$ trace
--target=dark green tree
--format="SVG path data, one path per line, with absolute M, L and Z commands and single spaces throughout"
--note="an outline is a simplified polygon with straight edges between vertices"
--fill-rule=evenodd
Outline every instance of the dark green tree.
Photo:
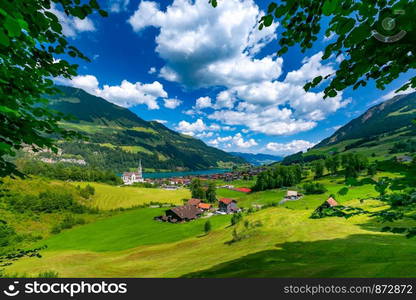
M 205 193 L 206 200 L 211 203 L 215 203 L 217 201 L 216 196 L 216 186 L 214 182 L 209 182 L 208 185 L 207 189 Z
M 373 163 L 371 164 L 369 164 L 367 169 L 367 173 L 369 176 L 373 176 L 376 175 L 377 171 L 377 164 Z
M 342 155 L 341 160 L 342 165 L 344 168 L 345 173 L 345 177 L 346 179 L 351 178 L 357 178 L 360 172 L 364 171 L 368 166 L 368 161 L 367 157 L 361 154 L 357 153 L 350 153 Z
M 199 178 L 193 178 L 190 185 L 190 189 L 192 197 L 192 198 L 203 199 L 205 199 L 205 192 L 202 186 L 201 181 Z
M 103 17 L 107 15 L 106 11 L 101 10 L 97 0 L 91 0 L 87 3 L 76 0 L 2 0 L 0 4 L 0 122 L 0 176 L 13 175 L 24 176 L 17 169 L 15 165 L 7 160 L 7 156 L 14 156 L 16 150 L 22 149 L 26 145 L 36 151 L 40 148 L 49 148 L 56 151 L 55 141 L 57 136 L 66 139 L 80 136 L 73 131 L 65 130 L 59 126 L 59 121 L 66 118 L 64 115 L 48 108 L 48 101 L 43 95 L 58 93 L 51 78 L 58 77 L 70 78 L 77 75 L 77 65 L 68 63 L 65 57 L 79 58 L 89 60 L 78 49 L 70 45 L 62 31 L 62 27 L 56 15 L 50 11 L 52 3 L 61 9 L 67 16 L 83 19 L 97 10 Z M 55 59 L 59 56 L 60 60 Z
M 311 166 L 313 171 L 315 175 L 315 178 L 319 178 L 323 176 L 325 169 L 325 164 L 324 160 L 320 159 L 321 160 L 317 160 L 313 162 L 312 162 Z
M 339 155 L 335 155 L 331 156 L 328 156 L 325 160 L 325 166 L 329 172 L 333 175 L 335 175 L 339 169 L 340 163 Z
M 376 182 L 374 188 L 379 194 L 379 199 L 383 199 L 385 196 L 387 192 L 387 188 L 389 187 L 391 182 L 389 178 L 385 177 L 382 177 Z
M 204 230 L 207 235 L 212 229 L 212 226 L 210 220 L 207 220 L 204 225 Z
M 231 221 L 231 225 L 233 226 L 240 222 L 243 218 L 243 215 L 240 213 L 236 213 L 232 215 Z

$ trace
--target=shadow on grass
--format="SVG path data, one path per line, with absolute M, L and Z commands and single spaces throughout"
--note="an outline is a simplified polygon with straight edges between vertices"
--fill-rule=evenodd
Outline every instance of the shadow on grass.
M 292 242 L 275 245 L 276 249 L 262 251 L 250 254 L 237 259 L 222 263 L 205 270 L 186 274 L 182 277 L 192 278 L 223 277 L 238 277 L 242 278 L 257 277 L 267 278 L 274 277 L 416 277 L 416 262 L 413 257 L 416 250 L 416 240 L 407 239 L 402 236 L 361 234 L 359 235 L 352 235 L 344 239 L 325 240 L 310 242 Z

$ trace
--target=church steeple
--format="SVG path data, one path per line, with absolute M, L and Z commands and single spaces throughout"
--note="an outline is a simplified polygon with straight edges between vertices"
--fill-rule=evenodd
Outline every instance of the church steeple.
M 139 163 L 138 172 L 139 178 L 142 178 L 142 167 L 141 160 L 140 158 Z

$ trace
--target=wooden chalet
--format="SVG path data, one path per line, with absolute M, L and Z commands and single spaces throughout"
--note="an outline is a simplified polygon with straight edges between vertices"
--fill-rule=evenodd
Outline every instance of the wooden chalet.
M 186 221 L 190 221 L 196 219 L 202 214 L 202 210 L 197 207 L 198 206 L 190 205 L 183 205 L 185 206 L 181 206 L 170 209 L 165 212 L 166 216 L 166 220 L 173 223 Z

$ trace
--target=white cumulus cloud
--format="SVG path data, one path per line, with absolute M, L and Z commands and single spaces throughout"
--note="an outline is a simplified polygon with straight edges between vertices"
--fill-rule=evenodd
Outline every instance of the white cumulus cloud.
M 161 83 L 157 81 L 145 84 L 140 82 L 132 83 L 126 80 L 123 80 L 120 85 L 116 85 L 112 86 L 108 85 L 104 85 L 103 88 L 100 88 L 98 79 L 92 75 L 79 75 L 74 77 L 70 80 L 62 78 L 56 78 L 55 81 L 59 83 L 83 89 L 89 93 L 103 98 L 112 103 L 125 107 L 130 107 L 141 104 L 145 104 L 150 109 L 158 109 L 159 107 L 157 100 L 160 98 L 167 98 L 168 95 Z
M 266 145 L 266 149 L 274 153 L 274 154 L 285 155 L 296 153 L 302 151 L 302 152 L 314 146 L 315 144 L 311 142 L 304 140 L 294 140 L 288 143 L 277 143 L 271 142 Z
M 237 148 L 241 148 L 245 149 L 250 148 L 254 146 L 257 146 L 258 144 L 253 138 L 247 139 L 245 140 L 241 134 L 242 133 L 238 133 L 233 136 L 218 137 L 207 142 L 210 144 L 217 147 L 220 146 L 223 148 L 229 148 L 233 145 L 237 147 Z
M 259 18 L 264 14 L 252 0 L 234 0 L 220 1 L 217 8 L 213 8 L 206 0 L 187 1 L 183 0 L 175 0 L 163 12 L 155 1 L 141 1 L 138 8 L 128 20 L 134 31 L 138 32 L 150 26 L 160 28 L 160 32 L 156 38 L 156 52 L 166 61 L 166 65 L 160 70 L 160 75 L 167 80 L 179 82 L 191 86 L 212 86 L 219 85 L 232 86 L 277 78 L 281 73 L 282 59 L 270 56 L 259 58 L 254 56 L 268 43 L 276 38 L 277 22 L 259 32 L 258 27 Z
M 207 96 L 203 97 L 201 97 L 196 100 L 195 108 L 197 109 L 201 109 L 208 108 L 212 106 L 211 98 Z
M 109 8 L 111 12 L 118 13 L 122 11 L 128 10 L 127 9 L 127 7 L 130 1 L 131 0 L 109 0 Z
M 351 103 L 351 99 L 343 99 L 341 93 L 335 97 L 324 99 L 324 92 L 306 92 L 302 86 L 309 80 L 320 75 L 324 76 L 333 72 L 333 67 L 322 65 L 321 60 L 322 53 L 321 52 L 303 60 L 303 64 L 299 69 L 288 73 L 284 81 L 270 80 L 235 86 L 219 93 L 213 106 L 217 111 L 209 115 L 211 119 L 218 120 L 228 125 L 242 125 L 253 131 L 271 135 L 289 135 L 314 128 L 318 121 L 325 119 L 329 114 L 333 113 Z
M 174 109 L 181 105 L 182 103 L 182 101 L 178 99 L 164 99 L 164 105 L 165 107 L 170 109 Z

